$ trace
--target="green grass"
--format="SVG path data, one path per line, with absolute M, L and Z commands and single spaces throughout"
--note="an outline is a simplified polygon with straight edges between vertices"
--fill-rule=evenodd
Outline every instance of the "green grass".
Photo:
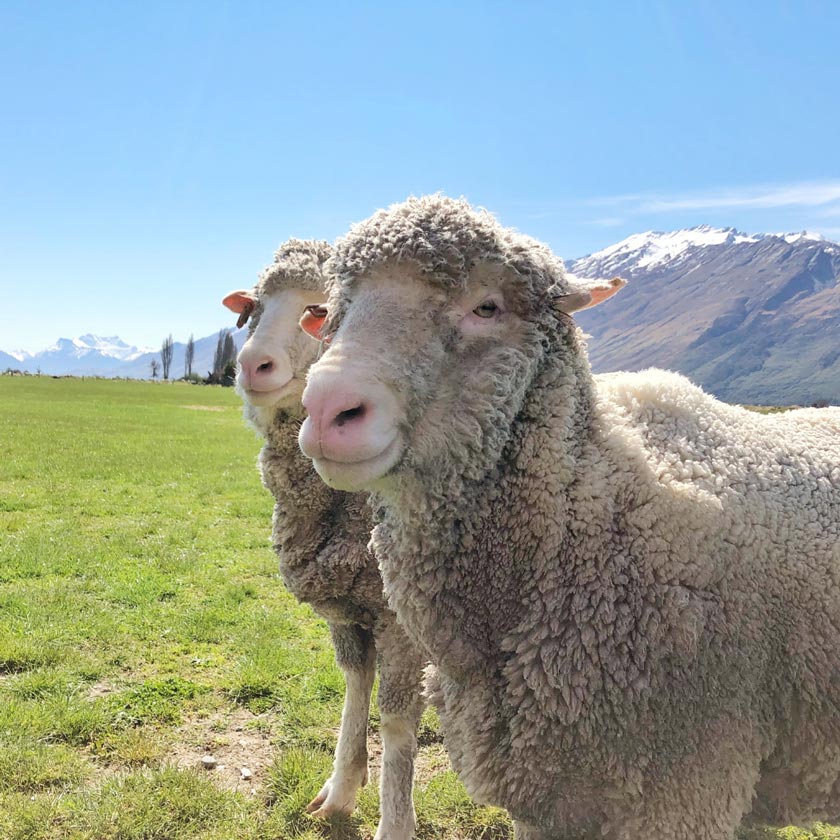
M 330 825 L 305 816 L 304 808 L 329 773 L 344 689 L 324 624 L 284 590 L 270 546 L 271 498 L 260 484 L 254 460 L 261 444 L 243 425 L 239 400 L 232 390 L 174 384 L 0 376 L 0 839 L 188 840 L 192 838 L 313 840 L 326 837 L 361 840 L 372 837 L 379 816 L 376 784 L 367 785 L 353 818 Z M 417 792 L 420 838 L 498 838 L 510 835 L 503 811 L 473 806 L 442 760 L 435 717 L 424 718 L 424 754 Z M 208 773 L 197 765 L 208 750 L 231 766 Z M 237 782 L 240 763 L 254 769 L 254 785 Z
M 784 413 L 791 410 L 791 408 L 786 406 L 767 406 L 745 405 L 743 407 L 753 412 L 764 414 L 771 414 Z
M 303 813 L 329 771 L 343 692 L 342 676 L 334 664 L 325 625 L 283 589 L 270 546 L 271 499 L 260 485 L 254 462 L 260 443 L 242 424 L 239 402 L 233 390 L 158 383 L 0 376 L 0 840 L 323 840 L 370 840 L 379 817 L 376 784 L 367 785 L 352 818 L 326 825 Z M 416 796 L 419 840 L 501 840 L 512 835 L 504 811 L 475 806 L 445 762 L 435 716 L 428 712 L 423 722 Z M 793 829 L 745 834 L 751 840 L 840 840 L 840 830 L 818 825 L 809 833 Z M 218 757 L 221 767 L 208 773 L 198 765 L 207 751 Z M 242 764 L 254 769 L 254 784 L 238 781 Z

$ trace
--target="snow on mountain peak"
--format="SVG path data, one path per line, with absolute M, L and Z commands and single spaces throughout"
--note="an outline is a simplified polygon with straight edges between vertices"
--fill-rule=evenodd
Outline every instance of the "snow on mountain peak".
M 121 361 L 130 361 L 149 352 L 153 352 L 153 348 L 139 348 L 128 344 L 117 336 L 102 337 L 91 334 L 86 334 L 72 339 L 66 338 L 59 338 L 56 343 L 35 354 L 29 354 L 27 358 L 37 360 L 42 358 L 59 356 L 78 359 L 92 355 L 111 358 Z
M 102 337 L 91 334 L 86 334 L 72 340 L 73 345 L 80 350 L 80 355 L 86 352 L 95 351 L 102 355 L 126 361 L 132 359 L 149 352 L 153 352 L 153 348 L 140 348 L 132 346 L 117 336 Z
M 824 236 L 818 233 L 806 231 L 802 231 L 797 233 L 784 233 L 772 234 L 784 239 L 787 243 L 791 244 L 803 240 L 822 242 L 828 241 Z
M 695 227 L 671 232 L 649 231 L 633 235 L 611 246 L 581 259 L 572 262 L 571 270 L 584 276 L 606 276 L 628 270 L 649 269 L 671 263 L 685 256 L 690 249 L 724 245 L 735 245 L 775 239 L 794 245 L 801 242 L 831 242 L 820 234 L 804 231 L 797 233 L 759 234 L 746 234 L 734 228 L 716 228 L 709 225 L 702 225 Z
M 732 228 L 717 228 L 707 225 L 670 232 L 652 231 L 633 235 L 610 247 L 584 258 L 580 263 L 599 262 L 623 262 L 632 256 L 634 265 L 639 268 L 648 268 L 674 260 L 690 248 L 718 245 L 726 243 L 754 242 L 759 240 Z
M 60 338 L 51 346 L 36 353 L 21 352 L 13 357 L 19 362 L 22 369 L 32 372 L 40 371 L 52 375 L 69 375 L 124 376 L 132 378 L 148 378 L 150 372 L 149 363 L 152 358 L 159 358 L 159 348 L 141 347 L 132 346 L 117 336 L 104 337 L 93 334 L 85 334 L 74 338 Z M 201 373 L 211 368 L 217 343 L 218 332 L 195 341 L 194 371 Z M 174 346 L 174 370 L 183 370 L 184 344 L 176 342 Z M 235 346 L 240 349 L 248 333 L 246 327 L 233 331 Z

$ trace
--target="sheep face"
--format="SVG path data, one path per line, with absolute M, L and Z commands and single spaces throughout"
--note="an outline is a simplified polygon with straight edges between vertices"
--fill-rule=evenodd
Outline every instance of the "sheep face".
M 278 410 L 295 410 L 300 401 L 307 369 L 317 354 L 317 346 L 299 329 L 298 322 L 307 306 L 324 301 L 324 292 L 290 287 L 276 290 L 271 293 L 239 293 L 253 301 L 254 318 L 251 325 L 250 335 L 240 351 L 237 361 L 236 389 L 244 401 L 248 415 L 258 430 L 265 431 Z
M 333 250 L 326 241 L 292 239 L 282 244 L 275 254 L 274 262 L 263 271 L 254 289 L 232 292 L 223 299 L 222 304 L 239 315 L 237 326 L 241 327 L 250 319 L 249 336 L 238 357 L 236 388 L 244 402 L 245 416 L 261 434 L 266 435 L 278 412 L 300 414 L 299 404 L 306 372 L 318 350 L 299 329 L 298 322 L 308 306 L 323 302 L 326 297 L 327 276 L 325 265 Z
M 310 370 L 303 403 L 309 414 L 301 429 L 300 445 L 329 485 L 345 490 L 382 489 L 410 474 L 446 482 L 448 477 L 481 478 L 501 455 L 512 425 L 549 344 L 549 334 L 562 326 L 544 306 L 534 306 L 534 288 L 519 273 L 495 260 L 476 264 L 462 283 L 448 286 L 433 281 L 415 263 L 391 261 L 373 267 L 343 290 L 339 318 L 330 323 L 329 349 Z

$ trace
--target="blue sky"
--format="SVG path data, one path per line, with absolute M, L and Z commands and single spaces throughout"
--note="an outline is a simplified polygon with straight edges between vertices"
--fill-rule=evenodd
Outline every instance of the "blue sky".
M 707 223 L 755 232 L 809 229 L 840 240 L 840 5 L 826 2 L 499 3 L 495 2 L 353 3 L 48 3 L 7 1 L 0 4 L 0 283 L 5 304 L 0 322 L 0 349 L 40 349 L 60 337 L 92 332 L 156 347 L 170 331 L 178 341 L 210 334 L 229 321 L 218 302 L 229 289 L 250 286 L 281 240 L 291 235 L 334 238 L 379 207 L 419 193 L 441 190 L 488 207 L 504 222 L 546 241 L 563 257 L 580 257 L 636 232 Z

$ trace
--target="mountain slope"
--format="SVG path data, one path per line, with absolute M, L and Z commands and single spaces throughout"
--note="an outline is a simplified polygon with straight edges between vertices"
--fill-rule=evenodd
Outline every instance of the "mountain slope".
M 8 369 L 19 370 L 23 369 L 21 360 L 18 358 L 2 351 L 0 351 L 0 371 Z
M 595 371 L 634 370 L 655 366 L 679 370 L 721 398 L 733 402 L 808 404 L 824 399 L 840 403 L 840 245 L 808 234 L 746 235 L 734 230 L 703 227 L 686 231 L 638 234 L 591 256 L 567 263 L 571 272 L 582 277 L 607 277 L 619 274 L 632 282 L 612 303 L 578 315 L 579 324 L 591 335 L 590 355 Z
M 567 263 L 572 273 L 589 279 L 621 275 L 632 282 L 613 301 L 577 316 L 580 325 L 591 334 L 590 356 L 595 371 L 635 370 L 656 366 L 680 371 L 726 401 L 765 404 L 810 404 L 821 399 L 840 404 L 840 245 L 810 234 L 745 234 L 733 229 L 703 226 L 687 230 L 636 234 L 593 255 Z M 61 339 L 52 347 L 38 354 L 0 353 L 0 370 L 11 368 L 43 373 L 149 378 L 151 359 L 160 359 L 159 351 L 130 346 L 118 338 L 87 335 L 74 339 Z M 212 365 L 218 334 L 197 340 L 193 370 L 204 377 Z M 185 344 L 175 342 L 171 378 L 183 376 Z M 237 349 L 245 342 L 246 328 L 233 333 Z

